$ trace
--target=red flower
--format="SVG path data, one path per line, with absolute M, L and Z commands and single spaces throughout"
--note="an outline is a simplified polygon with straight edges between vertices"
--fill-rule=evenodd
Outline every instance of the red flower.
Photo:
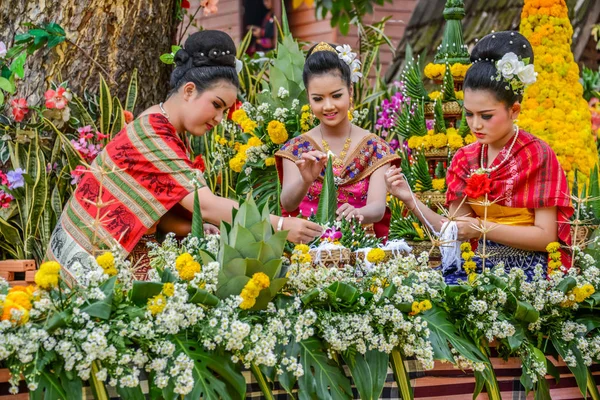
M 466 196 L 475 199 L 490 193 L 491 189 L 491 180 L 487 174 L 472 174 L 466 181 L 467 185 L 464 192 Z
M 16 122 L 21 122 L 24 118 L 26 114 L 29 110 L 26 99 L 24 98 L 18 98 L 11 101 L 12 111 L 13 117 Z
M 46 101 L 45 106 L 49 109 L 64 109 L 67 105 L 71 98 L 71 94 L 63 87 L 59 87 L 56 91 L 51 89 L 45 92 L 44 96 Z
M 190 4 L 188 0 L 182 0 L 181 4 L 181 8 L 189 9 L 190 8 Z
M 0 185 L 6 185 L 8 184 L 8 180 L 6 174 L 1 171 L 0 172 Z
M 200 170 L 201 172 L 205 172 L 206 166 L 205 168 L 205 163 L 201 154 L 199 154 L 194 160 L 193 164 L 193 168 Z
M 4 192 L 5 191 L 0 190 L 0 208 L 7 208 L 10 206 L 10 202 L 15 198 L 9 194 Z
M 128 124 L 132 122 L 134 118 L 132 112 L 125 110 L 122 112 L 124 113 L 125 123 Z

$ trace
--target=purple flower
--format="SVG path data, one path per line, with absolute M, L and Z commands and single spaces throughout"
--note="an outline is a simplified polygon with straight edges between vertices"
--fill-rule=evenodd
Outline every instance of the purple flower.
M 334 242 L 341 239 L 342 237 L 342 232 L 337 230 L 334 228 L 329 228 L 322 234 L 321 239 L 329 240 L 332 242 Z
M 431 130 L 434 129 L 435 122 L 436 121 L 432 119 L 428 119 L 427 118 L 426 123 L 427 130 Z
M 6 174 L 6 176 L 8 180 L 8 188 L 12 190 L 21 187 L 23 187 L 25 183 L 23 175 L 26 174 L 24 170 L 20 168 L 17 168 L 16 170 L 10 171 Z
M 390 147 L 395 151 L 399 148 L 400 144 L 398 140 L 396 139 L 392 139 L 389 144 L 390 144 Z

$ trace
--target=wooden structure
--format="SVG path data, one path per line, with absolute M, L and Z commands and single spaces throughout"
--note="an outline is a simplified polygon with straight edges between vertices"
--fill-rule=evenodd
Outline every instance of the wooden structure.
M 4 261 L 0 261 L 0 277 L 8 281 L 11 286 L 15 286 L 19 285 L 26 286 L 34 283 L 34 278 L 36 270 L 36 264 L 35 260 L 6 260 Z

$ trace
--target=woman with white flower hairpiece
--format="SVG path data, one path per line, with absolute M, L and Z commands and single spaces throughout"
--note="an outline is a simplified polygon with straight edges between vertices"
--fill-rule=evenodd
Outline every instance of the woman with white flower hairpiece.
M 482 224 L 486 231 L 486 253 L 490 256 L 486 262 L 488 268 L 503 261 L 506 267 L 520 267 L 530 279 L 537 264 L 548 266 L 547 245 L 558 240 L 563 245 L 570 245 L 570 228 L 568 221 L 573 212 L 566 177 L 554 153 L 548 144 L 519 128 L 515 123 L 519 115 L 524 88 L 537 80 L 533 65 L 533 51 L 527 39 L 517 32 L 506 31 L 486 35 L 474 48 L 471 57 L 473 64 L 467 72 L 464 82 L 464 109 L 469 127 L 477 138 L 476 142 L 459 150 L 454 157 L 447 173 L 447 203 L 451 214 L 460 217 L 455 226 L 458 241 L 473 241 L 473 247 L 479 244 L 482 236 Z M 439 233 L 447 221 L 414 198 L 399 169 L 391 169 L 385 178 L 389 191 L 404 202 L 422 220 Z M 443 272 L 447 283 L 456 283 L 458 278 L 466 280 L 465 268 L 461 268 L 460 253 L 443 261 Z M 487 220 L 483 221 L 485 209 L 482 204 L 485 194 L 491 203 L 487 208 Z M 563 250 L 562 257 L 563 265 L 570 266 L 569 255 Z M 474 259 L 480 271 L 482 262 L 478 257 Z
M 276 154 L 277 168 L 282 185 L 281 202 L 284 215 L 301 215 L 308 217 L 317 211 L 325 167 L 329 156 L 333 156 L 333 169 L 336 179 L 338 206 L 338 219 L 358 218 L 363 224 L 374 224 L 375 235 L 386 237 L 390 224 L 380 223 L 386 214 L 386 193 L 384 175 L 391 163 L 399 162 L 399 158 L 386 142 L 375 135 L 353 124 L 350 119 L 353 93 L 352 83 L 360 78 L 360 62 L 348 45 L 334 47 L 323 41 L 310 49 L 304 67 L 303 78 L 312 112 L 321 123 L 306 133 L 287 142 Z

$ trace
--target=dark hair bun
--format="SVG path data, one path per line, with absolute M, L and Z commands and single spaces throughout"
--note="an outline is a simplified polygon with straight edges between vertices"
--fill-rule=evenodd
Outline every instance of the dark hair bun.
M 190 35 L 185 42 L 184 47 L 175 54 L 174 61 L 176 66 L 171 75 L 171 86 L 174 91 L 187 82 L 194 82 L 199 91 L 204 90 L 216 81 L 221 80 L 226 80 L 239 87 L 236 70 L 236 47 L 230 36 L 224 32 L 216 30 L 204 30 Z
M 501 31 L 503 32 L 492 33 L 487 35 L 477 42 L 471 53 L 471 61 L 474 62 L 484 61 L 493 62 L 499 61 L 504 55 L 511 52 L 514 53 L 522 59 L 529 58 L 531 63 L 533 63 L 533 50 L 531 45 L 527 39 L 521 34 L 515 31 Z
M 336 50 L 324 50 L 314 51 L 316 47 L 320 45 L 320 43 L 311 47 L 308 52 L 303 71 L 303 80 L 306 88 L 308 87 L 308 83 L 311 77 L 332 73 L 339 75 L 341 79 L 345 82 L 349 88 L 351 85 L 351 74 L 350 67 L 341 59 L 340 59 Z M 332 49 L 335 49 L 335 45 L 330 45 Z
M 529 64 L 533 64 L 534 60 L 533 50 L 531 45 L 525 37 L 518 32 L 514 31 L 503 31 L 489 34 L 477 42 L 472 51 L 470 58 L 473 64 L 467 71 L 463 85 L 464 89 L 479 90 L 487 90 L 494 93 L 497 100 L 504 102 L 507 106 L 511 106 L 516 102 L 522 100 L 522 95 L 515 93 L 511 88 L 507 89 L 507 84 L 503 79 L 497 80 L 491 78 L 497 76 L 496 62 L 502 59 L 504 55 L 511 52 L 517 55 L 521 60 L 529 58 Z

